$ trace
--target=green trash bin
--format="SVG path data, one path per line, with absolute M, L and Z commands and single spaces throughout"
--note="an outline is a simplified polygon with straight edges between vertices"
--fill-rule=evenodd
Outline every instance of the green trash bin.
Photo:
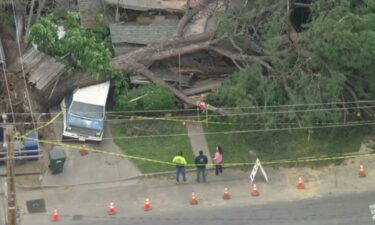
M 66 160 L 66 155 L 63 149 L 54 149 L 49 152 L 49 158 L 50 162 L 49 165 L 49 169 L 50 169 L 52 174 L 57 174 L 62 172 L 63 171 L 63 167 Z

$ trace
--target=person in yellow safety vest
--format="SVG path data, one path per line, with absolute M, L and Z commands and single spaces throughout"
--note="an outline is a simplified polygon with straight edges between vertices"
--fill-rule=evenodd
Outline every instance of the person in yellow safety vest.
M 181 174 L 183 178 L 184 183 L 185 181 L 186 183 L 186 178 L 185 167 L 187 163 L 185 157 L 184 159 L 183 154 L 181 151 L 179 154 L 174 157 L 172 161 L 176 166 L 176 180 L 179 184 L 179 178 Z

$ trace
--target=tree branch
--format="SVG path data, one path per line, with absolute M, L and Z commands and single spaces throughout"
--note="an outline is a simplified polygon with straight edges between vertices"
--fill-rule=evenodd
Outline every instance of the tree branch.
M 221 66 L 222 67 L 215 66 L 211 66 L 204 64 L 201 63 L 194 59 L 190 57 L 182 57 L 182 63 L 184 66 L 196 68 L 204 73 L 211 75 L 231 74 L 232 73 L 237 70 L 236 69 L 234 66 L 225 66 L 227 67 Z M 178 65 L 178 62 L 175 58 L 170 60 L 173 65 Z
M 253 63 L 258 62 L 262 65 L 266 67 L 268 70 L 273 71 L 273 68 L 264 60 L 268 60 L 272 58 L 269 56 L 252 56 L 248 55 L 236 54 L 224 49 L 218 47 L 210 46 L 210 48 L 209 49 L 216 52 L 221 55 L 222 55 L 231 59 L 235 59 L 235 60 L 249 63 Z
M 354 100 L 356 105 L 358 109 L 358 113 L 361 109 L 362 110 L 368 114 L 370 116 L 374 115 L 373 114 L 373 111 L 369 109 L 368 109 L 365 107 L 361 107 L 359 102 L 358 99 L 358 98 L 355 92 L 350 85 L 346 84 L 343 84 L 343 86 L 350 94 Z
M 185 28 L 188 23 L 200 10 L 204 9 L 207 5 L 207 4 L 201 3 L 205 1 L 200 1 L 200 2 L 195 8 L 191 9 L 190 8 L 190 0 L 187 0 L 187 7 L 185 15 L 181 18 L 178 24 L 177 29 L 175 36 L 176 37 L 181 37 L 183 36 L 183 32 Z
M 210 35 L 200 34 L 202 35 L 193 36 L 199 38 L 199 42 L 194 38 L 191 37 L 178 39 L 173 42 L 170 42 L 165 44 L 142 48 L 127 54 L 121 55 L 116 57 L 111 60 L 111 64 L 112 66 L 121 70 L 125 73 L 129 73 L 134 71 L 133 64 L 138 63 L 145 65 L 150 65 L 155 61 L 178 56 L 179 54 L 182 55 L 189 54 L 204 50 L 209 50 L 209 46 L 217 43 L 223 40 L 220 38 L 209 41 Z M 177 46 L 173 44 L 173 43 L 177 43 Z
M 139 64 L 135 65 L 138 67 L 137 72 L 138 72 L 142 74 L 153 82 L 159 86 L 162 86 L 167 88 L 173 92 L 177 98 L 178 98 L 188 105 L 188 107 L 195 107 L 197 106 L 197 102 L 192 99 L 188 97 L 184 94 L 158 77 L 151 71 L 143 65 Z M 209 107 L 207 107 L 208 110 L 219 113 L 222 115 L 225 115 L 225 113 L 222 109 L 209 105 Z

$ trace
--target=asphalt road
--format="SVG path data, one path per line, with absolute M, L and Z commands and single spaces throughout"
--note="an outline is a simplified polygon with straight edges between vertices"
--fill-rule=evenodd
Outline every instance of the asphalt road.
M 260 205 L 228 207 L 216 209 L 203 209 L 198 206 L 187 206 L 185 211 L 166 214 L 161 214 L 155 211 L 145 212 L 144 216 L 134 217 L 119 217 L 119 215 L 104 217 L 82 217 L 64 218 L 63 224 L 74 225 L 100 225 L 104 224 L 119 225 L 143 225 L 147 224 L 158 225 L 190 225 L 194 224 L 205 225 L 281 225 L 285 224 L 292 225 L 371 225 L 375 224 L 369 205 L 375 204 L 375 192 L 366 192 L 368 193 L 354 194 L 346 196 L 322 198 L 295 202 L 287 202 L 264 205 Z M 23 219 L 22 224 L 38 224 L 39 219 L 45 221 L 41 224 L 46 224 L 45 219 L 37 215 L 34 215 Z M 49 222 L 52 224 L 56 222 Z

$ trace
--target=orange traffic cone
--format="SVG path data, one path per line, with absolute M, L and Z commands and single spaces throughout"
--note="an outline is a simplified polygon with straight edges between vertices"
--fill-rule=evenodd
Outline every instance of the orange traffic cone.
M 59 217 L 58 210 L 56 209 L 54 209 L 53 217 L 53 221 L 55 221 L 55 222 L 59 221 Z
M 228 188 L 225 188 L 224 190 L 223 199 L 225 200 L 229 200 L 231 198 L 228 191 Z
M 109 204 L 108 213 L 109 215 L 113 215 L 116 214 L 116 210 L 113 202 L 111 201 Z
M 358 176 L 359 174 L 359 177 L 366 177 L 366 175 L 363 165 L 360 165 L 360 168 Z
M 198 202 L 195 196 L 195 192 L 192 192 L 192 197 L 190 203 L 192 205 L 197 205 L 198 203 Z
M 260 194 L 258 190 L 257 191 L 256 183 L 255 185 L 254 183 L 253 188 L 251 192 L 251 195 L 255 197 L 259 196 Z
M 84 156 L 88 154 L 88 149 L 86 145 L 84 145 L 86 144 L 82 145 L 79 151 L 82 156 Z
M 150 201 L 148 197 L 147 196 L 145 200 L 144 211 L 148 211 L 152 210 L 150 203 Z
M 299 177 L 298 180 L 297 189 L 304 189 L 304 185 L 301 177 Z

